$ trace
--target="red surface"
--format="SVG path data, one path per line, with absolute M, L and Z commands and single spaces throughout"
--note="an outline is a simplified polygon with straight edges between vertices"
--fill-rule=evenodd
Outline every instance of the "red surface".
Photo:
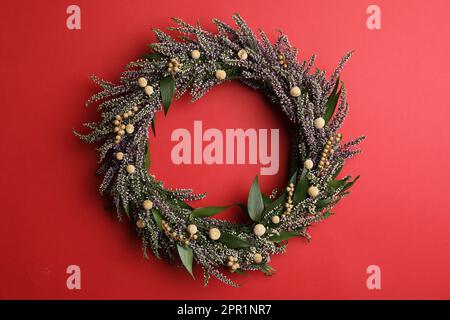
M 169 1 L 78 1 L 3 1 L 0 10 L 1 105 L 3 113 L 0 138 L 1 146 L 0 298 L 160 298 L 290 298 L 450 298 L 450 213 L 448 202 L 450 131 L 448 124 L 450 95 L 448 1 L 227 1 L 223 0 Z M 128 223 L 120 223 L 104 209 L 97 191 L 99 180 L 93 177 L 97 158 L 95 149 L 78 141 L 70 132 L 83 122 L 98 117 L 93 110 L 84 108 L 83 103 L 98 88 L 86 78 L 91 73 L 116 81 L 123 66 L 146 50 L 145 44 L 155 40 L 149 30 L 154 27 L 165 28 L 171 24 L 169 17 L 178 16 L 192 23 L 198 19 L 206 28 L 212 28 L 211 19 L 216 16 L 230 23 L 233 12 L 240 12 L 253 28 L 263 28 L 273 40 L 279 27 L 289 36 L 292 43 L 301 49 L 301 58 L 307 58 L 315 51 L 319 67 L 331 70 L 342 54 L 352 48 L 357 51 L 343 73 L 352 109 L 343 130 L 345 137 L 367 134 L 363 155 L 348 162 L 344 173 L 362 175 L 350 196 L 335 208 L 336 215 L 310 229 L 314 241 L 308 244 L 301 240 L 291 241 L 287 253 L 271 260 L 278 274 L 268 278 L 256 273 L 236 279 L 244 284 L 240 289 L 228 287 L 215 280 L 205 289 L 201 280 L 193 281 L 186 272 L 151 257 L 149 261 L 142 259 L 139 241 Z M 186 98 L 174 104 L 166 120 L 159 114 L 156 125 L 158 137 L 152 148 L 153 162 L 152 171 L 170 186 L 191 186 L 198 192 L 208 191 L 209 195 L 200 205 L 225 203 L 244 200 L 258 166 L 174 166 L 170 160 L 170 133 L 177 127 L 191 128 L 194 120 L 203 120 L 205 127 L 230 128 L 283 128 L 277 113 L 271 111 L 259 94 L 237 84 L 228 84 L 214 90 L 196 104 L 187 104 Z M 282 162 L 279 176 L 261 178 L 263 190 L 270 190 L 284 181 L 287 143 L 286 134 L 282 129 Z M 82 8 L 82 30 L 71 31 L 66 28 L 66 7 L 74 2 Z M 373 264 L 381 266 L 382 290 L 368 290 L 366 286 L 366 267 Z M 66 287 L 66 267 L 70 264 L 80 265 L 82 289 L 69 291 Z M 368 4 L 379 4 L 382 15 L 382 30 L 368 30 L 366 26 Z

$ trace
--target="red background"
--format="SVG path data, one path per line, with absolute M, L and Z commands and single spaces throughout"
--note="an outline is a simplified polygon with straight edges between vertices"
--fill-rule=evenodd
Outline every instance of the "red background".
M 159 1 L 2 1 L 0 12 L 1 105 L 3 113 L 0 138 L 1 146 L 0 298 L 146 298 L 150 299 L 189 298 L 290 298 L 450 298 L 450 215 L 448 202 L 450 135 L 448 123 L 450 95 L 448 1 L 285 1 L 231 1 L 227 0 Z M 214 280 L 204 289 L 201 280 L 193 281 L 185 271 L 151 257 L 149 261 L 142 258 L 140 244 L 129 222 L 120 223 L 104 209 L 97 191 L 99 180 L 94 178 L 97 156 L 94 147 L 83 144 L 72 135 L 71 129 L 98 116 L 93 110 L 84 108 L 83 103 L 98 88 L 86 78 L 92 73 L 116 82 L 124 65 L 146 51 L 146 43 L 154 41 L 150 28 L 164 28 L 172 24 L 168 17 L 177 16 L 193 24 L 198 19 L 207 29 L 212 29 L 211 19 L 216 16 L 230 23 L 233 12 L 239 12 L 254 29 L 263 28 L 273 40 L 281 28 L 300 51 L 300 58 L 308 58 L 313 52 L 318 55 L 317 66 L 330 71 L 345 52 L 355 48 L 355 54 L 343 73 L 351 106 L 350 115 L 342 131 L 347 138 L 365 133 L 364 153 L 347 163 L 344 174 L 361 174 L 361 179 L 347 198 L 335 208 L 336 215 L 309 230 L 313 238 L 309 245 L 301 239 L 291 241 L 286 254 L 274 257 L 271 264 L 279 271 L 271 278 L 256 273 L 235 279 L 244 285 L 239 289 L 228 287 Z M 222 204 L 245 200 L 252 179 L 259 171 L 259 166 L 174 166 L 170 159 L 170 134 L 176 127 L 192 128 L 193 120 L 203 120 L 204 128 L 281 128 L 281 169 L 278 176 L 261 176 L 262 189 L 267 191 L 282 184 L 285 178 L 288 142 L 279 114 L 273 112 L 258 93 L 233 82 L 215 89 L 195 104 L 188 104 L 186 99 L 176 102 L 165 119 L 159 114 L 156 124 L 157 138 L 152 146 L 152 171 L 169 186 L 193 187 L 196 192 L 208 192 L 209 196 L 197 205 Z M 382 290 L 368 290 L 366 286 L 366 267 L 373 264 L 381 266 Z M 381 7 L 382 30 L 367 30 L 366 9 L 372 3 Z M 66 289 L 66 267 L 71 264 L 80 265 L 82 290 Z M 66 9 L 71 3 L 81 6 L 81 30 L 67 30 Z

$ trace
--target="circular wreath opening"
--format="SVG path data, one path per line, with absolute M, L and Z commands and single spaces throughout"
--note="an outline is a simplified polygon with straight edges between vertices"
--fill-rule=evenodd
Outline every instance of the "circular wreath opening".
M 238 285 L 225 274 L 225 270 L 235 274 L 256 269 L 270 276 L 274 270 L 269 264 L 271 255 L 283 253 L 286 249 L 288 239 L 298 236 L 310 239 L 307 229 L 310 225 L 328 217 L 333 206 L 346 196 L 358 177 L 353 179 L 349 176 L 337 178 L 346 160 L 360 152 L 355 146 L 363 140 L 363 136 L 342 144 L 342 134 L 338 132 L 348 112 L 348 105 L 345 88 L 338 77 L 351 52 L 344 56 L 328 81 L 324 71 L 317 69 L 312 73 L 315 56 L 306 61 L 297 62 L 297 50 L 291 46 L 286 35 L 281 32 L 275 43 L 271 43 L 262 30 L 258 39 L 239 15 L 234 15 L 236 29 L 215 18 L 218 33 L 207 32 L 199 25 L 193 26 L 174 18 L 177 26 L 169 29 L 179 34 L 179 40 L 158 29 L 154 29 L 158 42 L 150 44 L 152 52 L 128 64 L 117 85 L 93 76 L 92 78 L 103 90 L 91 97 L 86 104 L 97 103 L 97 108 L 101 113 L 101 121 L 83 124 L 92 131 L 86 134 L 74 133 L 88 143 L 102 143 L 98 149 L 100 156 L 98 174 L 103 177 L 99 193 L 111 195 L 120 219 L 124 213 L 135 226 L 143 244 L 143 251 L 145 258 L 149 248 L 157 258 L 163 257 L 171 261 L 178 255 L 182 264 L 193 277 L 193 261 L 203 268 L 205 286 L 212 275 L 229 285 Z M 185 202 L 201 199 L 206 194 L 196 194 L 190 189 L 169 189 L 149 173 L 150 159 L 148 139 L 149 127 L 155 132 L 154 114 L 162 109 L 166 115 L 173 98 L 179 98 L 189 90 L 193 101 L 199 99 L 212 87 L 229 80 L 236 80 L 262 93 L 286 115 L 292 137 L 290 169 L 289 179 L 280 191 L 275 190 L 269 195 L 262 195 L 257 175 L 250 188 L 247 204 L 239 204 L 242 212 L 248 216 L 250 222 L 242 223 L 217 220 L 213 216 L 228 207 L 224 206 L 193 208 Z

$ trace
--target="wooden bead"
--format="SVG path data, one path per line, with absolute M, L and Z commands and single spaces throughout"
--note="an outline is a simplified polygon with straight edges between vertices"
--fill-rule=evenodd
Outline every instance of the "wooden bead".
M 240 60 L 246 60 L 248 58 L 248 54 L 246 50 L 242 49 L 240 49 L 237 54 Z
M 260 253 L 256 253 L 253 257 L 253 261 L 258 264 L 260 264 L 262 262 L 263 258 L 261 254 Z
M 153 203 L 152 201 L 147 199 L 147 201 L 146 199 L 143 203 L 143 207 L 145 210 L 149 210 L 153 208 Z
M 307 159 L 304 163 L 304 167 L 309 170 L 311 170 L 313 168 L 314 164 L 312 160 L 311 159 Z
M 192 224 L 191 224 L 187 226 L 187 232 L 191 235 L 192 235 L 196 234 L 198 230 L 196 225 Z
M 221 234 L 220 230 L 216 228 L 211 228 L 209 231 L 209 235 L 210 239 L 214 240 L 218 240 L 220 238 Z
M 312 186 L 308 188 L 308 192 L 309 196 L 313 197 L 317 197 L 319 194 L 319 190 L 316 186 Z
M 224 80 L 226 77 L 226 72 L 223 70 L 217 70 L 216 69 L 215 74 L 216 79 L 220 80 Z
M 301 94 L 301 89 L 297 86 L 295 86 L 290 89 L 290 95 L 294 97 L 299 97 Z
M 135 172 L 135 166 L 133 165 L 127 165 L 126 169 L 127 173 L 132 174 Z
M 315 128 L 320 129 L 322 129 L 325 125 L 325 120 L 321 117 L 318 118 L 314 120 L 314 124 Z
M 265 234 L 266 230 L 266 228 L 261 224 L 257 224 L 253 229 L 253 233 L 257 236 L 261 236 Z
M 195 60 L 199 59 L 201 55 L 200 51 L 198 50 L 192 50 L 191 53 L 191 57 Z
M 141 77 L 138 79 L 138 83 L 139 87 L 144 88 L 146 85 L 147 87 L 147 79 L 143 78 L 145 77 Z
M 136 221 L 136 224 L 137 228 L 142 229 L 145 227 L 145 222 L 141 219 L 140 219 Z
M 271 219 L 272 223 L 277 224 L 280 222 L 280 217 L 278 216 L 273 216 Z
M 115 154 L 115 158 L 120 161 L 122 161 L 124 158 L 124 153 L 120 152 L 118 152 Z
M 128 124 L 127 126 L 126 124 L 125 130 L 128 134 L 132 134 L 134 131 L 134 126 L 132 124 Z

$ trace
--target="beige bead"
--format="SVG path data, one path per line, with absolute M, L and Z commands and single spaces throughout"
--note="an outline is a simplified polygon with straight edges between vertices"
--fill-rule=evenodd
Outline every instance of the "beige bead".
M 144 88 L 146 85 L 147 87 L 147 79 L 143 78 L 145 77 L 141 77 L 138 79 L 138 83 L 139 87 Z
M 137 106 L 135 106 L 131 109 L 135 112 L 137 112 L 139 110 Z
M 301 89 L 297 86 L 295 86 L 291 88 L 290 91 L 291 96 L 295 97 L 299 97 L 301 94 Z
M 123 130 L 119 130 L 118 133 L 121 137 L 122 136 L 125 134 L 125 131 Z
M 125 130 L 125 126 L 126 127 L 123 123 L 120 127 L 121 130 Z
M 136 221 L 136 224 L 137 228 L 142 229 L 145 227 L 145 222 L 141 219 L 140 219 Z
M 239 268 L 239 264 L 236 264 L 236 263 L 232 265 L 231 268 L 233 271 L 237 270 Z
M 232 267 L 234 263 L 232 261 L 228 261 L 227 264 L 228 267 Z
M 242 49 L 240 49 L 237 54 L 240 60 L 246 60 L 248 58 L 248 54 L 246 50 Z
M 128 113 L 127 112 L 123 114 L 123 118 L 126 119 L 129 117 Z
M 199 59 L 201 55 L 199 50 L 192 50 L 191 53 L 191 57 L 195 60 Z
M 230 261 L 234 261 L 234 257 L 232 256 L 228 256 L 228 260 Z
M 313 197 L 317 197 L 319 193 L 319 189 L 316 186 L 312 186 L 308 188 L 308 192 L 309 196 Z
M 135 172 L 135 166 L 133 165 L 127 165 L 126 169 L 127 173 L 132 174 Z
M 214 240 L 218 240 L 220 238 L 221 234 L 220 230 L 216 228 L 211 228 L 209 231 L 209 235 L 210 239 Z
M 120 115 L 116 115 L 115 118 L 115 119 L 120 121 L 121 119 L 122 121 L 122 117 Z
M 191 224 L 187 226 L 187 232 L 191 235 L 192 235 L 196 234 L 198 230 L 196 225 L 192 224 Z
M 126 124 L 125 131 L 129 134 L 130 134 L 134 132 L 134 126 L 132 124 L 128 124 L 127 126 Z
M 152 86 L 146 86 L 144 89 L 145 94 L 149 96 L 150 96 L 156 91 L 154 91 Z
M 120 128 L 119 127 L 115 127 L 114 130 L 115 134 L 116 133 L 120 131 Z
M 257 224 L 253 229 L 253 233 L 257 236 L 262 236 L 266 232 L 266 228 L 261 224 Z
M 226 72 L 223 70 L 216 70 L 215 75 L 216 79 L 220 80 L 224 80 L 226 77 Z
M 146 199 L 143 203 L 143 207 L 145 210 L 149 210 L 153 208 L 153 203 L 152 201 L 147 199 L 147 201 Z
M 114 120 L 113 123 L 116 127 L 117 126 L 120 124 L 120 121 L 118 120 Z
M 120 135 L 116 135 L 115 138 L 115 140 L 121 140 L 121 136 Z
M 314 124 L 315 128 L 320 129 L 322 129 L 325 125 L 325 120 L 321 117 L 318 118 L 314 120 Z
M 260 253 L 256 253 L 253 257 L 253 261 L 258 264 L 262 262 L 263 258 L 261 254 Z
M 313 168 L 314 164 L 312 160 L 311 159 L 307 159 L 304 163 L 304 167 L 309 170 L 311 170 Z
M 280 222 L 280 217 L 278 216 L 273 216 L 271 219 L 272 223 L 277 224 Z
M 124 158 L 124 153 L 120 152 L 119 152 L 115 154 L 115 158 L 120 161 L 122 161 Z

